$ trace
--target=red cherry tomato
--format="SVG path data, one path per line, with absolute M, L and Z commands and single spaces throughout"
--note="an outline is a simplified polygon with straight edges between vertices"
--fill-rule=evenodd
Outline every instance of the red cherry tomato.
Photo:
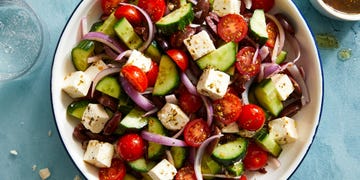
M 228 91 L 222 99 L 215 100 L 213 103 L 214 113 L 214 118 L 218 121 L 225 124 L 229 124 L 233 122 L 237 121 L 242 111 L 242 102 L 240 98 L 234 94 L 229 92 Z
M 178 49 L 171 49 L 165 52 L 170 56 L 170 57 L 177 65 L 182 71 L 185 71 L 187 69 L 188 65 L 188 60 L 189 62 L 187 54 L 183 51 Z
M 263 127 L 264 124 L 266 119 L 265 114 L 262 108 L 254 104 L 247 104 L 242 107 L 242 112 L 240 115 L 238 122 L 238 124 L 241 128 L 252 131 L 255 131 Z
M 175 177 L 175 180 L 196 180 L 196 177 L 195 172 L 192 166 L 187 166 L 183 167 L 179 170 L 178 171 Z
M 165 0 L 139 0 L 138 2 L 138 6 L 146 11 L 149 15 L 152 21 L 155 22 L 161 19 L 162 16 L 164 15 L 166 8 Z
M 267 11 L 271 10 L 275 3 L 275 0 L 252 0 L 252 5 L 251 9 L 253 10 L 258 9 L 263 9 L 265 12 L 269 12 Z
M 115 11 L 118 6 L 119 3 L 125 1 L 123 0 L 101 0 L 101 6 L 104 13 L 104 14 L 109 15 L 114 11 Z
M 254 143 L 249 143 L 247 150 L 247 152 L 243 160 L 244 165 L 245 169 L 250 170 L 258 170 L 262 168 L 267 164 L 268 154 L 268 153 Z
M 266 45 L 271 48 L 274 48 L 276 40 L 276 38 L 278 34 L 278 30 L 276 25 L 273 21 L 269 21 L 271 22 L 267 23 L 266 28 L 268 35 L 268 40 L 266 41 Z
M 117 143 L 117 147 L 116 148 L 118 153 L 121 158 L 127 161 L 132 161 L 137 159 L 143 156 L 144 154 L 145 144 L 143 139 L 138 134 L 132 133 L 131 134 L 127 134 L 121 137 L 120 138 Z
M 237 14 L 229 14 L 220 18 L 217 28 L 218 33 L 221 38 L 222 39 L 227 42 L 234 41 L 234 42 L 238 42 L 242 40 L 247 34 L 248 30 L 248 25 L 244 18 L 241 16 Z
M 240 180 L 247 180 L 247 179 L 246 175 L 242 175 L 240 178 Z
M 126 174 L 126 169 L 125 165 L 122 160 L 118 159 L 119 158 L 114 158 L 113 160 L 112 158 L 111 167 L 109 168 L 100 168 L 99 171 L 99 179 L 102 180 L 120 180 L 124 178 Z
M 195 119 L 188 122 L 185 127 L 184 130 L 183 135 L 184 133 L 184 139 L 187 144 L 194 147 L 199 147 L 203 141 L 204 142 L 210 135 L 210 129 L 206 122 L 203 119 L 199 118 L 201 119 Z
M 149 87 L 153 87 L 154 86 L 158 75 L 159 69 L 159 67 L 157 63 L 153 61 L 152 62 L 151 68 L 146 74 L 148 81 L 148 85 Z
M 141 24 L 142 20 L 142 16 L 140 12 L 135 8 L 133 6 L 125 5 L 117 8 L 114 14 L 117 19 L 124 17 L 132 24 L 137 25 Z
M 186 88 L 182 88 L 179 95 L 178 100 L 180 108 L 186 113 L 189 114 L 197 112 L 201 107 L 202 106 L 202 102 L 201 98 L 190 93 Z
M 141 69 L 136 66 L 130 65 L 125 65 L 121 70 L 121 72 L 124 76 L 137 91 L 142 92 L 143 92 L 147 89 L 148 85 L 148 80 L 146 75 Z
M 260 72 L 261 59 L 259 55 L 257 57 L 254 62 L 254 60 L 255 48 L 254 48 L 250 46 L 245 46 L 237 53 L 236 58 L 235 66 L 239 73 L 243 75 L 247 75 L 251 77 L 254 76 Z

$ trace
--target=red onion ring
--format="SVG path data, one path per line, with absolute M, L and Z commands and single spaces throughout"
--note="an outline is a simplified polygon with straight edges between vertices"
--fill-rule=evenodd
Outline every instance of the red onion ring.
M 287 70 L 289 71 L 291 75 L 294 79 L 300 86 L 302 91 L 302 95 L 301 100 L 303 106 L 311 101 L 308 89 L 304 79 L 297 65 L 292 63 L 287 66 Z
M 89 57 L 87 61 L 88 63 L 92 63 L 96 62 L 100 60 L 102 60 L 102 58 L 106 57 L 106 54 L 100 54 L 93 56 Z
M 148 13 L 141 8 L 135 5 L 127 3 L 118 3 L 121 5 L 126 5 L 131 6 L 135 8 L 140 11 L 140 12 L 146 20 L 148 27 L 148 38 L 146 40 L 138 50 L 141 52 L 143 52 L 149 47 L 153 40 L 155 36 L 155 27 Z
M 259 49 L 259 54 L 261 58 L 261 60 L 264 60 L 270 53 L 269 47 L 265 45 L 263 46 Z
M 81 28 L 82 36 L 83 36 L 87 35 L 85 34 L 89 32 L 88 27 L 88 20 L 86 16 L 85 16 L 81 18 Z
M 181 81 L 185 86 L 190 93 L 197 96 L 200 95 L 197 93 L 197 89 L 196 88 L 192 83 L 188 77 L 184 72 L 181 72 L 180 76 L 181 80 Z
M 146 131 L 142 131 L 141 133 L 141 137 L 146 140 L 149 141 L 164 145 L 169 146 L 175 146 L 184 147 L 188 146 L 184 141 L 177 139 L 169 137 L 162 135 L 151 133 Z
M 93 97 L 95 90 L 96 86 L 100 80 L 104 78 L 104 77 L 112 74 L 119 73 L 121 69 L 122 68 L 116 67 L 112 67 L 114 68 L 107 68 L 99 72 L 95 77 L 93 81 L 91 92 L 91 97 Z
M 276 25 L 278 29 L 279 33 L 278 38 L 279 36 L 279 41 L 277 45 L 277 46 L 274 47 L 274 51 L 278 53 L 273 53 L 272 57 L 272 61 L 275 62 L 276 58 L 277 57 L 279 52 L 283 49 L 285 41 L 285 33 L 283 28 L 281 24 L 277 19 L 276 17 L 270 14 L 266 13 L 265 16 L 273 21 Z M 275 44 L 276 46 L 276 43 Z
M 204 95 L 200 95 L 201 98 L 205 106 L 207 113 L 207 123 L 210 127 L 213 121 L 213 107 L 210 100 L 205 96 Z
M 201 164 L 202 158 L 207 147 L 212 141 L 223 136 L 223 134 L 217 134 L 219 135 L 214 135 L 210 137 L 203 142 L 198 149 L 197 153 L 196 154 L 194 165 L 194 169 L 197 180 L 201 180 L 203 179 L 201 171 Z
M 289 34 L 290 33 L 285 33 L 286 37 L 287 41 L 288 40 L 292 47 L 294 51 L 295 55 L 295 57 L 291 62 L 295 63 L 299 60 L 301 55 L 300 46 L 298 41 L 296 37 Z
M 245 83 L 244 88 L 245 86 L 245 90 L 241 95 L 243 104 L 246 105 L 250 103 L 248 99 L 248 95 L 250 87 L 253 82 L 255 78 L 253 76 L 250 80 Z
M 131 55 L 132 51 L 133 50 L 128 50 L 121 52 L 115 59 L 115 61 L 121 62 L 126 61 L 122 59 L 125 57 L 129 57 Z
M 126 48 L 122 47 L 118 42 L 109 36 L 103 33 L 99 32 L 89 32 L 82 38 L 84 39 L 97 41 L 102 43 L 108 46 L 116 52 L 119 53 L 123 52 Z
M 118 55 L 108 46 L 104 46 L 105 55 L 106 53 L 111 59 L 115 59 Z
M 146 111 L 153 111 L 156 107 L 150 100 L 143 96 L 137 91 L 134 88 L 128 81 L 128 80 L 121 76 L 120 75 L 120 79 L 121 85 L 124 90 L 129 96 L 138 106 Z
M 179 137 L 180 137 L 183 132 L 185 128 L 185 126 L 182 128 L 174 135 L 171 137 L 177 139 Z
M 174 165 L 174 160 L 172 155 L 170 151 L 168 150 L 165 151 L 165 152 L 167 160 L 171 163 L 170 164 Z

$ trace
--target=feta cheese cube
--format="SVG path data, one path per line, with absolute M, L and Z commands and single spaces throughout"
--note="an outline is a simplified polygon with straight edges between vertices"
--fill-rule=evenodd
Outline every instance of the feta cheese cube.
M 197 85 L 197 92 L 203 95 L 208 96 L 213 100 L 220 99 L 224 96 L 228 87 L 228 85 L 230 81 L 230 76 L 224 72 L 215 70 L 211 68 L 209 68 L 204 71 L 201 76 Z
M 175 176 L 177 172 L 176 168 L 168 161 L 165 159 L 164 159 L 161 161 L 148 172 L 148 175 L 154 180 L 172 180 Z
M 188 122 L 189 121 L 189 117 L 183 112 L 179 106 L 171 103 L 166 103 L 162 108 L 160 111 L 158 111 L 157 115 L 159 119 L 164 126 L 166 128 L 170 130 L 179 130 L 183 128 Z
M 213 12 L 214 12 L 220 16 L 220 17 L 224 16 L 228 14 L 240 14 L 240 10 L 241 2 L 240 0 L 214 0 L 213 5 Z
M 289 77 L 285 74 L 275 74 L 275 75 L 271 77 L 271 79 L 275 85 L 276 90 L 278 98 L 283 101 L 287 99 L 292 92 L 294 91 L 294 87 Z
M 73 98 L 77 98 L 84 97 L 86 96 L 90 88 L 92 81 L 83 71 L 75 71 L 65 76 L 62 89 L 70 96 Z
M 205 55 L 215 50 L 216 49 L 208 33 L 204 30 L 200 32 L 189 37 L 183 41 L 185 45 L 190 53 L 194 60 L 196 60 Z
M 136 66 L 146 73 L 147 72 L 151 69 L 152 64 L 152 60 L 144 55 L 140 52 L 136 50 L 132 50 L 132 52 L 125 65 L 132 65 Z
M 110 118 L 105 109 L 101 104 L 94 104 L 90 103 L 87 107 L 83 114 L 81 122 L 84 126 L 92 132 L 95 133 L 100 133 L 104 127 L 106 123 Z
M 93 63 L 85 70 L 85 74 L 92 80 L 95 78 L 98 73 L 107 68 L 109 67 L 101 60 L 100 60 L 98 61 L 97 61 Z
M 112 144 L 105 142 L 100 142 L 97 140 L 90 140 L 88 143 L 86 151 L 84 155 L 84 161 L 93 165 L 100 168 L 110 167 L 111 165 L 111 161 L 113 157 L 114 151 L 114 147 Z
M 293 142 L 298 138 L 297 129 L 296 130 L 295 120 L 291 118 L 285 116 L 285 117 L 280 118 L 272 120 L 268 123 L 269 129 L 269 135 L 273 137 L 278 144 L 285 144 Z
M 237 122 L 234 122 L 229 124 L 224 126 L 221 130 L 222 133 L 238 133 L 240 130 L 238 125 Z

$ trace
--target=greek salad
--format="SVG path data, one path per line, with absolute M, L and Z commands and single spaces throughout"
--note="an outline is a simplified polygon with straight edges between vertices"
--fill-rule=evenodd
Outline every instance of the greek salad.
M 62 90 L 74 100 L 67 108 L 67 114 L 78 122 L 73 132 L 74 138 L 81 143 L 84 150 L 84 162 L 97 167 L 99 179 L 199 179 L 211 179 L 215 178 L 246 179 L 247 172 L 265 173 L 269 162 L 281 166 L 278 157 L 282 155 L 282 145 L 295 142 L 298 137 L 294 115 L 311 100 L 305 82 L 305 75 L 301 66 L 297 65 L 301 54 L 294 27 L 285 15 L 270 13 L 275 4 L 274 0 L 114 0 L 101 0 L 102 17 L 87 30 L 87 17 L 83 18 L 79 25 L 82 31 L 82 37 L 71 51 L 71 60 L 75 70 L 64 77 Z

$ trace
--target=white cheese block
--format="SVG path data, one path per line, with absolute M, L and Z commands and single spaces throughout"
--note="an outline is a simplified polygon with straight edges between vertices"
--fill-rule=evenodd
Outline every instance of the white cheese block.
M 189 37 L 183 41 L 186 47 L 194 60 L 196 60 L 205 55 L 215 50 L 216 49 L 208 33 L 204 30 L 198 33 L 193 35 Z
M 291 118 L 287 117 L 283 117 L 281 118 L 275 119 L 270 121 L 268 124 L 269 128 L 269 132 L 270 136 L 272 136 L 278 144 L 285 144 L 293 142 L 298 138 L 298 135 L 296 127 L 295 120 Z
M 285 74 L 276 74 L 272 76 L 271 79 L 275 85 L 276 91 L 279 99 L 283 101 L 287 99 L 292 92 L 294 91 L 294 87 L 289 77 Z
M 224 72 L 215 70 L 211 68 L 207 69 L 205 69 L 201 76 L 197 85 L 197 89 L 198 93 L 203 94 L 201 95 L 209 96 L 212 100 L 221 99 L 225 94 L 227 90 L 229 82 L 230 82 L 230 76 Z
M 90 88 L 92 81 L 83 71 L 77 71 L 70 73 L 64 77 L 63 87 L 62 88 L 70 97 L 75 98 L 85 97 L 87 94 Z
M 83 114 L 81 122 L 84 126 L 92 132 L 95 133 L 100 133 L 103 129 L 106 123 L 110 118 L 105 109 L 101 104 L 94 104 L 90 103 L 87 107 Z
M 97 61 L 93 63 L 85 70 L 85 74 L 92 80 L 94 80 L 94 79 L 98 73 L 107 68 L 109 67 L 101 60 L 100 60 L 98 61 Z
M 114 147 L 112 144 L 105 142 L 100 142 L 97 140 L 90 140 L 88 143 L 88 145 L 86 151 L 84 155 L 84 161 L 93 165 L 100 168 L 110 167 L 111 165 L 111 161 L 113 157 L 114 151 Z
M 214 12 L 220 16 L 220 17 L 224 16 L 228 14 L 240 14 L 240 10 L 241 2 L 240 0 L 214 0 L 213 5 L 213 12 Z
M 159 119 L 164 126 L 166 128 L 170 130 L 179 130 L 183 128 L 188 122 L 189 121 L 189 117 L 183 112 L 179 106 L 171 103 L 166 103 L 162 108 L 160 111 L 158 111 L 157 115 Z
M 144 55 L 140 52 L 136 50 L 132 50 L 132 52 L 125 65 L 133 65 L 139 68 L 146 73 L 146 72 L 150 71 L 152 64 L 152 60 Z
M 168 161 L 165 159 L 164 159 L 161 161 L 154 167 L 148 172 L 148 175 L 154 180 L 172 180 L 175 176 L 177 172 L 176 168 Z

